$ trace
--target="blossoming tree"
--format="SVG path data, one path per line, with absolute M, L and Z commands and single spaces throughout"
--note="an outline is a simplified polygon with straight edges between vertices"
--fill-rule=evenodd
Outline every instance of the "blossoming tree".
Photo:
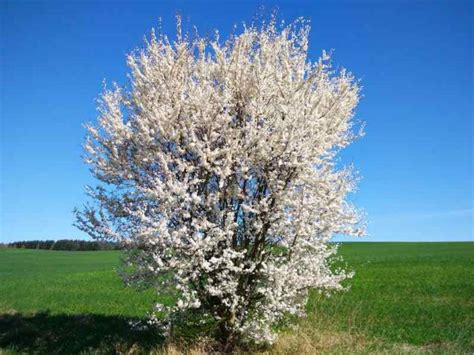
M 334 234 L 359 235 L 363 233 L 359 214 L 345 198 L 355 186 L 350 167 L 337 169 L 334 159 L 338 150 L 348 145 L 359 133 L 354 133 L 352 117 L 359 98 L 359 89 L 353 77 L 346 70 L 333 71 L 326 53 L 314 64 L 307 57 L 309 26 L 301 19 L 290 25 L 279 25 L 272 21 L 259 27 L 244 27 L 243 31 L 223 42 L 218 35 L 212 40 L 182 36 L 179 29 L 176 41 L 153 33 L 145 48 L 130 55 L 131 84 L 128 89 L 116 87 L 103 93 L 98 124 L 88 126 L 87 161 L 97 179 L 104 183 L 89 192 L 96 203 L 77 213 L 78 226 L 92 236 L 120 242 L 126 251 L 126 281 L 154 287 L 159 294 L 172 295 L 178 301 L 171 306 L 156 304 L 153 318 L 162 325 L 172 326 L 175 313 L 192 309 L 217 324 L 221 339 L 229 345 L 240 341 L 271 342 L 276 338 L 271 327 L 286 314 L 303 315 L 309 289 L 342 289 L 341 283 L 350 273 L 332 268 L 330 262 L 337 248 L 329 241 Z

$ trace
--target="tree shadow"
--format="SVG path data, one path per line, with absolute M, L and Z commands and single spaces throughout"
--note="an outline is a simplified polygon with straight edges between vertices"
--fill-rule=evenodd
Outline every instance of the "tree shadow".
M 97 314 L 67 315 L 63 314 L 53 315 L 47 312 L 43 312 L 32 315 L 24 315 L 19 313 L 11 314 L 0 314 L 0 349 L 7 349 L 24 353 L 65 354 L 72 354 L 88 352 L 109 353 L 121 353 L 128 352 L 147 353 L 163 344 L 163 339 L 156 330 L 150 329 L 139 330 L 132 327 L 129 323 L 139 321 L 130 317 L 98 315 Z

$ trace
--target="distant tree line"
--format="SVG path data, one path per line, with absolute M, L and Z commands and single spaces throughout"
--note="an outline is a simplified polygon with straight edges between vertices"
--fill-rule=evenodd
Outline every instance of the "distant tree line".
M 120 249 L 117 243 L 101 241 L 72 240 L 69 239 L 64 239 L 60 240 L 43 240 L 21 241 L 14 242 L 7 244 L 8 247 L 13 248 L 35 249 L 50 250 L 77 251 L 88 251 L 111 250 L 116 250 Z

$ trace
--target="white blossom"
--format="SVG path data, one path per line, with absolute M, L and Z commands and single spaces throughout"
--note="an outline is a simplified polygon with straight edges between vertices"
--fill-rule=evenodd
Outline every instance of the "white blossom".
M 94 237 L 111 239 L 122 243 L 126 251 L 126 264 L 131 266 L 123 273 L 127 282 L 153 286 L 158 294 L 170 294 L 178 299 L 175 307 L 156 306 L 151 322 L 163 324 L 169 332 L 173 313 L 193 308 L 210 315 L 220 323 L 222 335 L 229 341 L 236 339 L 271 342 L 276 339 L 271 326 L 288 314 L 303 316 L 309 289 L 342 289 L 341 282 L 352 274 L 332 270 L 330 261 L 337 248 L 329 242 L 335 234 L 363 235 L 360 213 L 347 201 L 347 194 L 355 189 L 351 168 L 337 168 L 334 160 L 338 150 L 348 145 L 358 135 L 353 132 L 353 114 L 359 99 L 359 88 L 352 75 L 344 70 L 336 71 L 331 68 L 330 57 L 325 51 L 317 62 L 311 62 L 307 56 L 309 27 L 303 19 L 286 26 L 276 24 L 274 20 L 260 27 L 250 26 L 227 40 L 181 37 L 172 43 L 166 36 L 153 33 L 145 48 L 127 57 L 132 76 L 130 88 L 105 89 L 101 101 L 97 126 L 88 126 L 89 136 L 86 143 L 87 159 L 94 174 L 105 185 L 89 191 L 97 205 L 78 213 L 78 225 Z

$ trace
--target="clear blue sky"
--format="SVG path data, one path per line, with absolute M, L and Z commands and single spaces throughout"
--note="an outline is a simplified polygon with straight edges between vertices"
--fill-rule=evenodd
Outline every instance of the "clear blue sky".
M 81 159 L 84 131 L 80 124 L 96 119 L 95 100 L 100 91 L 102 79 L 126 83 L 125 54 L 143 43 L 143 37 L 162 17 L 164 32 L 174 34 L 174 13 L 181 12 L 186 23 L 198 26 L 200 33 L 210 33 L 216 28 L 225 33 L 245 19 L 249 22 L 262 4 L 270 11 L 277 5 L 282 18 L 290 20 L 302 15 L 312 21 L 310 44 L 311 58 L 316 59 L 322 49 L 335 49 L 334 64 L 346 67 L 362 80 L 364 97 L 357 112 L 358 118 L 366 122 L 366 136 L 344 152 L 343 161 L 354 163 L 363 178 L 358 193 L 351 198 L 368 214 L 369 236 L 366 240 L 423 241 L 473 240 L 473 176 L 472 172 L 473 136 L 473 8 L 471 1 L 405 1 L 306 1 L 252 2 L 248 1 L 184 2 L 49 2 L 1 1 L 1 143 L 1 170 L 0 241 L 72 237 L 85 238 L 73 225 L 72 209 L 85 203 L 84 185 L 94 183 Z

